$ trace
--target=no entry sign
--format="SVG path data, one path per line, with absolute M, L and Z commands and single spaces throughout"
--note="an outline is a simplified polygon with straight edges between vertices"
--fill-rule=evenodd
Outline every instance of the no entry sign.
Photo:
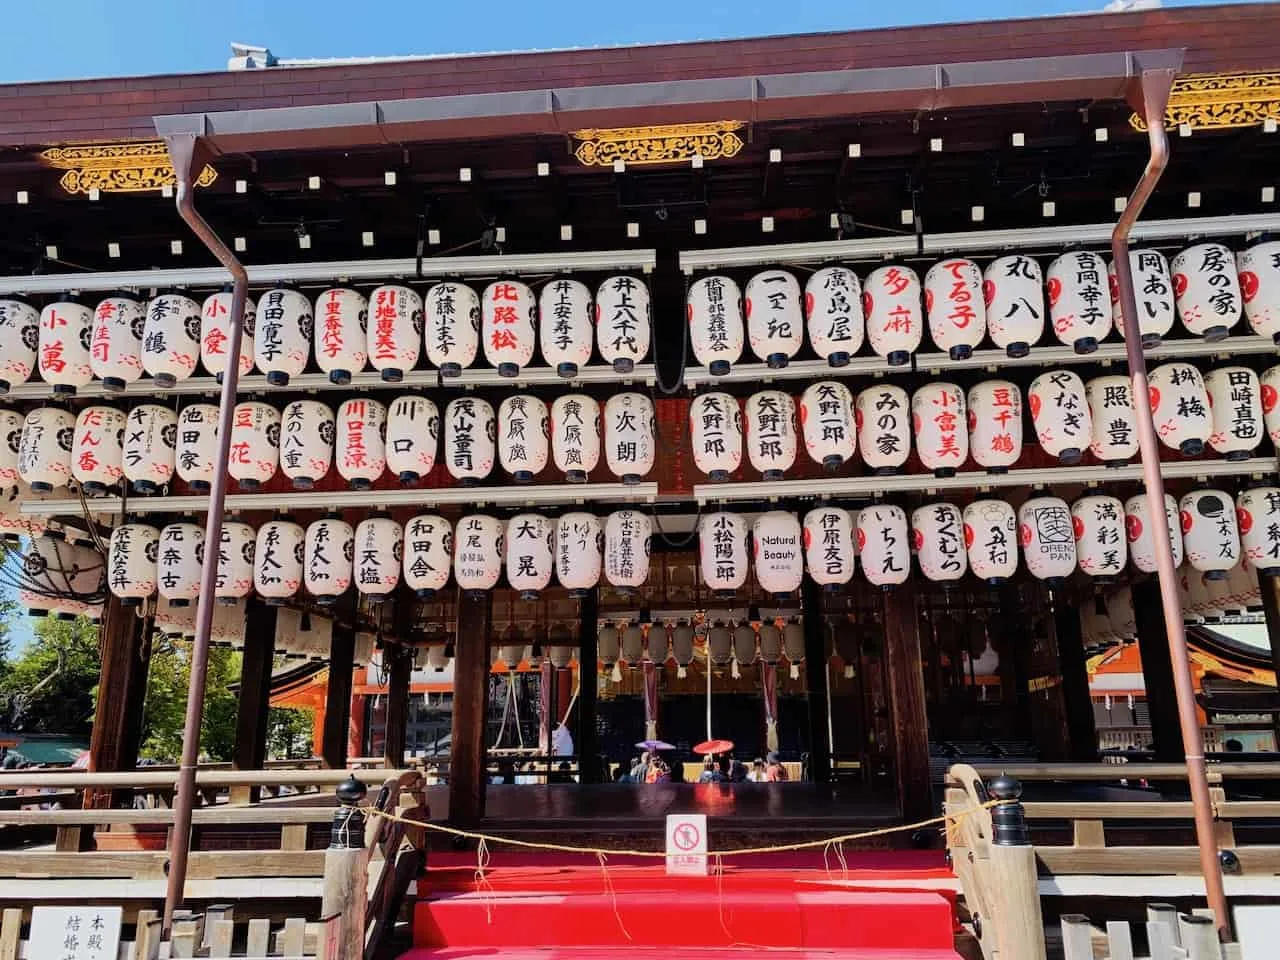
M 666 839 L 666 863 L 668 875 L 707 875 L 707 817 L 700 814 L 683 814 L 667 816 Z

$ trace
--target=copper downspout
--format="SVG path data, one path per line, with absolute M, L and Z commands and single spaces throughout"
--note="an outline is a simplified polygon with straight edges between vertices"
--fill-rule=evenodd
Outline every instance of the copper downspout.
M 1129 234 L 1168 163 L 1169 143 L 1163 120 L 1175 72 L 1171 70 L 1144 71 L 1141 78 L 1142 107 L 1148 128 L 1151 157 L 1112 234 L 1112 251 L 1122 310 L 1126 353 L 1131 380 L 1148 508 L 1153 518 L 1152 530 L 1165 625 L 1170 651 L 1182 739 L 1194 811 L 1195 827 L 1208 904 L 1213 911 L 1220 938 L 1225 938 L 1230 929 L 1214 827 L 1214 814 L 1208 784 L 1202 736 L 1198 721 L 1176 572 L 1167 523 L 1160 522 L 1166 515 L 1159 449 L 1153 420 L 1128 243 Z
M 174 912 L 183 901 L 186 877 L 212 622 L 225 497 L 233 411 L 237 393 L 243 317 L 249 278 L 243 266 L 196 210 L 193 203 L 194 180 L 209 158 L 207 150 L 193 133 L 166 137 L 168 151 L 177 176 L 176 205 L 181 217 L 232 276 L 233 286 L 228 354 L 231 358 L 222 377 L 215 468 L 210 491 L 196 620 L 184 730 L 183 746 L 174 807 L 174 820 L 169 847 L 168 880 L 163 919 L 164 936 L 171 934 Z

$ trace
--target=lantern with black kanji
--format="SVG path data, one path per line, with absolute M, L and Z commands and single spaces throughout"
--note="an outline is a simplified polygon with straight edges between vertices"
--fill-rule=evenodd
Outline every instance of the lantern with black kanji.
M 826 591 L 834 592 L 850 582 L 855 572 L 855 544 L 853 518 L 849 511 L 837 507 L 823 506 L 806 512 L 803 523 L 803 541 L 806 566 L 811 579 Z
M 645 584 L 648 576 L 652 535 L 652 522 L 648 515 L 632 509 L 622 509 L 609 514 L 605 523 L 604 554 L 604 576 L 608 583 L 624 595 L 632 594 Z
M 227 367 L 231 336 L 231 323 L 230 318 L 234 292 L 229 288 L 206 297 L 201 310 L 200 355 L 201 362 L 207 372 L 215 376 L 219 384 Z M 246 296 L 242 318 L 242 329 L 238 371 L 241 376 L 248 374 L 252 369 L 254 360 L 257 307 L 253 299 Z
M 1089 495 L 1076 500 L 1071 507 L 1073 527 L 1079 569 L 1097 582 L 1111 582 L 1123 572 L 1127 561 L 1125 505 L 1113 496 Z
M 651 335 L 651 310 L 649 290 L 642 280 L 626 275 L 607 277 L 597 288 L 595 301 L 596 341 L 602 359 L 613 366 L 615 372 L 626 374 L 632 372 L 636 364 L 642 361 L 649 351 Z
M 441 376 L 445 378 L 457 377 L 474 363 L 479 349 L 481 318 L 480 298 L 474 289 L 462 283 L 447 281 L 436 284 L 429 289 L 424 299 L 424 331 L 425 351 L 429 362 L 438 368 Z
M 1016 515 L 1011 505 L 1002 500 L 984 499 L 969 503 L 962 512 L 963 532 L 970 568 L 975 575 L 990 585 L 1001 585 L 1016 574 L 1018 561 L 1018 527 Z
M 66 485 L 71 477 L 71 458 L 76 418 L 68 411 L 54 407 L 39 407 L 29 412 L 24 420 L 18 451 L 18 473 L 21 480 L 28 484 L 34 493 L 49 493 Z
M 307 529 L 304 544 L 304 584 L 309 594 L 322 604 L 333 604 L 351 586 L 353 571 L 354 547 L 354 529 L 334 513 L 310 524 Z
M 747 400 L 744 417 L 747 425 L 746 438 L 748 457 L 752 467 L 760 472 L 764 481 L 781 480 L 794 464 L 798 445 L 795 422 L 795 404 L 790 395 L 779 390 L 766 390 L 752 395 Z
M 536 298 L 527 284 L 514 280 L 501 280 L 487 285 L 481 297 L 481 338 L 486 359 L 496 368 L 501 377 L 514 377 L 531 361 L 534 352 L 537 305 Z
M 804 566 L 802 526 L 796 516 L 788 511 L 777 510 L 764 513 L 757 517 L 752 528 L 753 555 L 757 581 L 762 589 L 780 599 L 788 597 L 799 588 L 803 576 Z
M 699 552 L 699 568 L 703 582 L 712 592 L 715 599 L 732 599 L 736 592 L 745 584 L 748 570 L 747 527 L 745 519 L 736 513 L 718 512 L 702 516 L 698 526 Z
M 160 530 L 159 535 L 156 571 L 156 579 L 159 595 L 174 606 L 186 606 L 200 596 L 205 535 L 202 527 L 191 521 L 178 521 L 167 525 Z
M 1138 451 L 1136 413 L 1132 401 L 1130 378 L 1120 375 L 1106 375 L 1089 380 L 1084 386 L 1092 423 L 1092 439 L 1089 449 L 1094 456 L 1109 466 L 1124 466 Z
M 924 283 L 926 308 L 931 338 L 936 346 L 948 352 L 951 359 L 960 360 L 970 357 L 986 335 L 987 324 L 982 271 L 972 260 L 961 258 L 949 258 L 934 264 L 926 274 Z
M 804 392 L 799 403 L 799 416 L 806 450 L 811 459 L 833 472 L 856 454 L 857 434 L 853 394 L 841 381 L 827 380 L 811 384 Z
M 505 542 L 505 525 L 498 519 L 488 515 L 474 514 L 462 517 L 459 521 L 455 532 L 454 549 L 454 574 L 458 587 L 473 597 L 481 597 L 496 586 L 501 573 Z
M 1036 497 L 1025 501 L 1018 511 L 1019 537 L 1028 571 L 1051 586 L 1061 585 L 1074 572 L 1077 562 L 1073 523 L 1069 507 L 1062 499 L 1055 497 Z
M 230 603 L 249 594 L 254 584 L 254 559 L 256 543 L 256 534 L 252 527 L 243 522 L 227 520 L 222 524 L 215 582 L 215 597 L 222 603 Z
M 452 563 L 453 541 L 453 529 L 448 519 L 432 514 L 420 514 L 409 519 L 404 526 L 403 575 L 405 584 L 420 599 L 429 600 L 447 584 Z
M 279 604 L 297 594 L 303 583 L 305 557 L 305 529 L 287 516 L 263 523 L 257 530 L 254 557 L 254 591 L 271 604 Z
M 807 331 L 811 348 L 832 367 L 843 367 L 861 349 L 865 335 L 865 323 L 863 313 L 861 284 L 853 270 L 842 266 L 829 266 L 812 273 L 805 286 L 805 310 Z
M 419 360 L 423 340 L 424 320 L 423 300 L 416 291 L 404 285 L 388 284 L 376 288 L 370 294 L 368 302 L 368 318 L 366 330 L 366 353 L 371 366 L 379 372 L 383 382 L 401 382 L 406 371 L 412 370 Z
M 856 521 L 855 535 L 865 577 L 872 584 L 886 590 L 906 582 L 910 574 L 910 535 L 907 516 L 903 509 L 894 505 L 876 504 L 859 510 Z
M 104 494 L 118 483 L 122 475 L 123 439 L 126 420 L 124 413 L 114 407 L 92 406 L 83 409 L 76 418 L 71 455 L 72 476 L 79 482 L 87 495 L 96 496 Z
M 1020 254 L 996 258 L 985 268 L 983 285 L 988 327 L 993 343 L 998 347 L 1004 348 L 1009 358 L 1025 357 L 1043 334 L 1045 315 L 1042 274 L 1039 264 L 1033 258 Z
M 1161 365 L 1150 371 L 1148 382 L 1153 421 L 1158 435 L 1164 444 L 1189 456 L 1198 456 L 1213 432 L 1213 427 L 1209 400 L 1203 379 L 1198 369 L 1189 363 L 1174 362 Z
M 336 417 L 327 405 L 315 400 L 297 400 L 285 407 L 282 417 L 279 459 L 282 473 L 291 480 L 294 489 L 309 490 L 326 475 L 332 463 L 336 433 Z
M 1016 463 L 1022 451 L 1023 434 L 1021 389 L 1015 384 L 1006 380 L 988 380 L 977 384 L 969 390 L 967 398 L 967 411 L 969 434 L 969 450 L 975 462 L 993 474 L 1003 473 Z
M 696 467 L 713 482 L 725 482 L 741 466 L 743 437 L 741 410 L 736 399 L 730 394 L 718 392 L 699 393 L 690 403 L 690 426 L 692 454 Z
M 1028 400 L 1039 443 L 1044 450 L 1065 464 L 1076 464 L 1093 439 L 1093 426 L 1083 382 L 1076 373 L 1066 370 L 1053 370 L 1040 375 L 1031 383 Z
M 550 454 L 550 411 L 541 399 L 531 395 L 516 395 L 505 398 L 497 410 L 497 449 L 501 465 L 517 483 L 529 483 L 546 467 Z
M 156 387 L 169 388 L 192 376 L 200 355 L 201 307 L 194 299 L 182 293 L 165 293 L 154 298 L 147 304 L 143 333 L 141 357 L 143 370 L 152 376 Z
M 1229 366 L 1212 370 L 1204 376 L 1205 391 L 1210 401 L 1213 429 L 1208 441 L 1213 450 L 1224 455 L 1227 460 L 1247 460 L 1259 444 L 1265 432 L 1261 398 L 1261 385 L 1257 375 L 1252 369 L 1242 366 Z
M 156 404 L 142 404 L 131 409 L 127 416 L 122 447 L 122 472 L 135 492 L 146 494 L 154 493 L 170 482 L 175 468 L 175 454 L 178 430 L 178 414 L 170 408 Z
M 1175 303 L 1173 283 L 1166 257 L 1158 249 L 1130 250 L 1130 260 L 1135 296 L 1140 341 L 1144 350 L 1155 349 L 1173 326 L 1175 317 Z M 1124 308 L 1120 298 L 1119 285 L 1114 260 L 1108 264 L 1108 282 L 1115 327 L 1121 338 L 1125 340 Z
M 1240 561 L 1241 545 L 1234 500 L 1225 492 L 1215 489 L 1192 491 L 1182 497 L 1179 506 L 1185 553 L 1190 564 L 1209 579 L 1220 579 Z
M 1149 574 L 1158 572 L 1154 537 L 1152 532 L 1154 524 L 1147 495 L 1143 493 L 1130 497 L 1125 503 L 1125 522 L 1129 556 L 1135 568 L 1140 572 Z M 1178 503 L 1167 493 L 1164 498 L 1165 520 L 1175 566 L 1182 564 L 1184 549 Z
M 125 606 L 137 605 L 153 595 L 156 591 L 159 532 L 153 525 L 135 522 L 128 522 L 114 528 L 110 540 L 107 559 L 107 585 L 112 594 L 120 599 Z
M 1112 330 L 1112 314 L 1105 262 L 1098 254 L 1086 251 L 1075 251 L 1063 254 L 1050 263 L 1046 276 L 1051 325 L 1059 341 L 1073 347 L 1077 354 L 1091 354 Z
M 722 376 L 729 373 L 732 365 L 740 359 L 744 342 L 744 328 L 742 294 L 736 282 L 728 276 L 715 275 L 702 278 L 692 283 L 687 296 L 687 312 L 692 349 L 698 363 L 707 367 L 710 376 Z
M 400 581 L 403 551 L 403 528 L 385 511 L 374 511 L 362 521 L 355 530 L 354 561 L 354 578 L 357 591 L 371 603 L 382 603 L 394 593 Z
M 260 297 L 254 342 L 254 361 L 259 371 L 265 374 L 269 384 L 278 387 L 287 385 L 291 377 L 299 375 L 305 370 L 311 350 L 311 343 L 314 327 L 314 317 L 309 299 L 299 291 L 277 286 Z
M 1261 574 L 1269 576 L 1280 574 L 1280 488 L 1272 486 L 1249 488 L 1238 495 L 1236 503 L 1237 522 L 1244 556 Z
M 568 379 L 576 377 L 580 368 L 590 361 L 592 349 L 592 302 L 590 288 L 578 281 L 563 276 L 548 281 L 543 287 L 539 299 L 539 328 L 538 337 L 544 361 L 557 371 L 558 376 Z
M 12 387 L 27 381 L 35 368 L 40 334 L 40 312 L 25 299 L 12 295 L 0 298 L 0 395 L 7 394 Z
M 256 490 L 272 478 L 278 465 L 281 427 L 281 415 L 273 406 L 257 401 L 248 401 L 237 404 L 233 411 L 230 448 L 227 468 L 229 476 L 237 481 L 242 490 Z
M 353 398 L 344 402 L 338 410 L 336 417 L 335 461 L 338 473 L 356 490 L 369 489 L 383 473 L 386 467 L 385 442 L 386 408 L 380 401 L 364 398 Z
M 560 584 L 567 589 L 571 598 L 582 599 L 599 581 L 602 570 L 602 558 L 604 535 L 600 520 L 593 514 L 582 512 L 571 512 L 561 516 L 556 522 L 555 567 L 557 578 Z
M 388 410 L 385 445 L 388 470 L 397 475 L 401 484 L 412 484 L 429 474 L 435 465 L 440 433 L 440 420 L 438 408 L 432 401 L 418 395 L 404 395 L 392 401 Z
M 522 600 L 533 600 L 550 585 L 554 566 L 555 523 L 544 516 L 523 512 L 507 520 L 505 542 L 505 566 L 508 584 L 519 593 Z
M 444 449 L 445 462 L 448 472 L 464 486 L 472 486 L 487 478 L 492 470 L 496 453 L 497 424 L 493 408 L 487 401 L 473 397 L 461 397 L 449 403 L 445 412 Z
M 939 477 L 953 476 L 966 461 L 968 454 L 967 418 L 964 393 L 957 384 L 945 382 L 932 382 L 920 388 L 913 394 L 911 407 L 916 449 L 922 464 Z
M 568 482 L 586 482 L 590 473 L 598 464 L 601 446 L 600 427 L 600 406 L 594 399 L 584 394 L 567 394 L 557 398 L 551 406 L 551 446 L 553 459 L 557 469 L 563 471 Z
M 1212 343 L 1225 339 L 1241 317 L 1242 301 L 1235 257 L 1230 249 L 1221 243 L 1212 242 L 1195 245 L 1184 250 L 1174 257 L 1171 266 L 1177 311 L 1187 331 Z
M 353 374 L 363 371 L 367 358 L 367 335 L 368 303 L 364 295 L 351 288 L 337 287 L 323 291 L 316 300 L 314 314 L 314 355 L 317 366 L 333 383 L 341 385 L 349 384 Z
M 656 457 L 655 415 L 652 401 L 645 394 L 631 392 L 616 394 L 607 401 L 603 412 L 605 457 L 609 471 L 627 485 L 637 484 L 652 470 Z
M 1275 344 L 1280 345 L 1280 241 L 1270 240 L 1252 246 L 1236 255 L 1238 277 L 1245 315 L 1253 331 L 1259 335 L 1272 337 Z
M 53 386 L 54 396 L 74 396 L 78 387 L 87 386 L 93 379 L 91 360 L 91 341 L 93 329 L 93 310 L 69 295 L 46 305 L 40 313 L 38 336 L 38 367 L 43 381 Z
M 912 512 L 912 535 L 921 571 L 932 582 L 950 583 L 961 579 L 967 570 L 967 556 L 964 540 L 964 526 L 960 510 L 952 504 L 942 502 L 923 505 Z
M 921 306 L 921 284 L 915 271 L 905 266 L 894 265 L 877 268 L 868 275 L 863 290 L 863 307 L 867 337 L 874 352 L 892 366 L 906 365 L 921 343 L 924 323 Z
M 208 491 L 214 475 L 217 450 L 218 408 L 210 404 L 191 404 L 182 408 L 178 416 L 176 458 L 176 471 L 179 477 L 197 492 Z
M 142 303 L 132 295 L 116 294 L 101 300 L 94 311 L 89 363 L 94 376 L 101 379 L 104 391 L 121 393 L 129 383 L 137 381 L 142 375 L 141 355 L 146 311 Z
M 767 270 L 756 274 L 748 281 L 744 301 L 748 340 L 755 355 L 773 369 L 784 368 L 803 345 L 804 325 L 801 302 L 801 288 L 794 274 L 785 270 Z
M 859 451 L 864 462 L 879 475 L 891 475 L 899 472 L 906 462 L 911 452 L 911 428 L 910 401 L 904 389 L 895 385 L 881 383 L 864 389 L 858 393 L 855 403 L 855 422 L 858 434 Z

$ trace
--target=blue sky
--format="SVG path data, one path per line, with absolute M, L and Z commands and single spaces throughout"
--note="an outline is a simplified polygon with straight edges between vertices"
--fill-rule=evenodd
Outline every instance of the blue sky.
M 1100 10 L 1108 0 L 972 0 L 968 3 L 916 0 L 879 4 L 856 0 L 646 0 L 632 4 L 610 4 L 595 0 L 493 0 L 445 3 L 440 0 L 219 0 L 215 3 L 174 0 L 5 0 L 2 13 L 8 41 L 0 67 L 0 82 L 224 70 L 231 41 L 269 46 L 277 56 L 289 58 L 447 53 L 688 40 L 1054 14 Z M 1187 0 L 1165 0 L 1164 6 L 1193 5 Z

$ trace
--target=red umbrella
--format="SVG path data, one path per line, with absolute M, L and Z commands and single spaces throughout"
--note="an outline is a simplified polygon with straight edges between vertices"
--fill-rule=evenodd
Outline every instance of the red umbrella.
M 723 739 L 713 739 L 697 744 L 692 748 L 694 753 L 701 756 L 716 755 L 727 753 L 734 749 L 734 742 Z

